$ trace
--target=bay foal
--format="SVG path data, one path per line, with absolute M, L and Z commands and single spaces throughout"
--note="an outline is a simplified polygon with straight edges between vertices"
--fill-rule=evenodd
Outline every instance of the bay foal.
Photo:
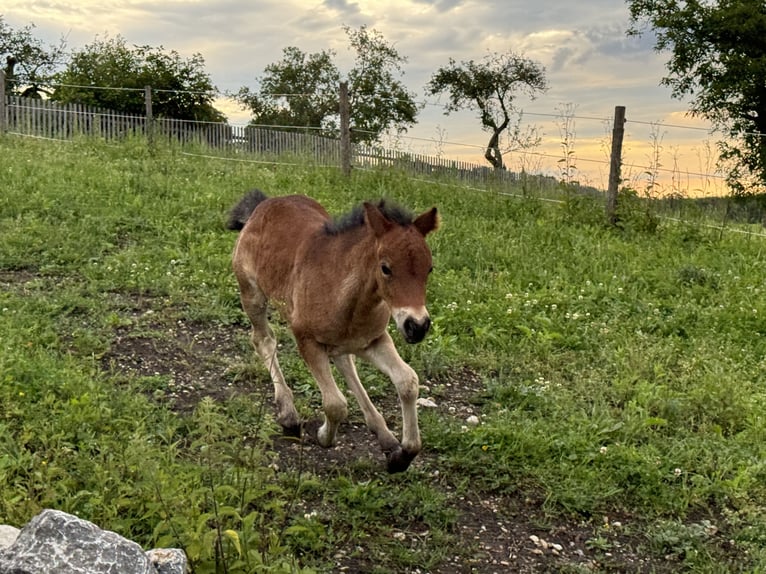
M 387 458 L 388 472 L 403 472 L 422 448 L 417 415 L 418 378 L 414 370 L 401 359 L 387 330 L 391 316 L 407 343 L 421 342 L 431 325 L 426 306 L 426 282 L 432 267 L 432 256 L 424 238 L 439 225 L 436 207 L 416 217 L 385 202 L 365 203 L 335 222 L 320 204 L 304 195 L 268 198 L 257 189 L 246 194 L 230 213 L 229 229 L 241 230 L 233 253 L 233 269 L 239 285 L 242 305 L 252 324 L 252 344 L 269 371 L 274 385 L 277 421 L 288 434 L 300 435 L 301 423 L 276 355 L 277 345 L 267 317 L 269 301 L 282 314 L 294 336 L 300 353 L 320 388 L 325 417 L 317 432 L 317 440 L 324 448 L 334 444 L 339 424 L 347 417 L 347 400 L 332 378 L 331 361 L 345 379 Z M 389 377 L 397 390 L 402 412 L 402 439 L 400 444 L 370 400 L 358 376 L 354 361 L 355 355 L 369 362 Z

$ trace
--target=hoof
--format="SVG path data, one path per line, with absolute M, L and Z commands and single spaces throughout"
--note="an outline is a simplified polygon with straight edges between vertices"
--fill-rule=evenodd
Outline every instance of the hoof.
M 318 438 L 318 434 L 319 430 L 323 423 L 320 419 L 315 419 L 308 421 L 303 425 L 303 429 L 308 436 L 319 444 Z
M 284 436 L 292 438 L 301 438 L 302 432 L 302 425 L 299 423 L 286 426 L 282 427 Z
M 407 469 L 412 461 L 416 457 L 417 453 L 414 453 L 398 448 L 385 455 L 387 456 L 387 471 L 392 474 L 396 473 L 403 472 Z

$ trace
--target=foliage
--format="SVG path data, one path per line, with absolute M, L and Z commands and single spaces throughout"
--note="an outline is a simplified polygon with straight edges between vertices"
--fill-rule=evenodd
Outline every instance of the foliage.
M 515 109 L 514 100 L 519 91 L 525 92 L 531 98 L 548 87 L 544 68 L 532 60 L 512 52 L 487 54 L 481 63 L 471 60 L 458 63 L 451 57 L 447 66 L 441 68 L 434 73 L 426 88 L 431 95 L 449 92 L 449 100 L 445 107 L 447 113 L 463 109 L 477 109 L 483 130 L 488 131 L 492 134 L 486 148 L 485 158 L 496 169 L 503 169 L 503 154 L 500 148 L 500 141 L 504 131 L 508 129 Z M 518 124 L 512 132 L 518 133 L 519 129 Z
M 394 47 L 388 44 L 380 33 L 362 26 L 357 31 L 345 26 L 351 47 L 356 53 L 356 62 L 348 74 L 352 141 L 376 142 L 386 130 L 393 129 L 401 133 L 414 124 L 418 112 L 413 95 L 396 76 L 403 75 L 402 65 L 406 62 L 406 58 L 400 55 Z
M 33 32 L 34 26 L 30 24 L 20 29 L 14 29 L 4 22 L 0 13 L 0 56 L 5 56 L 6 94 L 17 94 L 23 97 L 41 97 L 41 93 L 50 93 L 47 89 L 52 74 L 63 62 L 65 54 L 66 44 L 63 38 L 58 45 L 45 46 L 42 41 L 34 37 Z
M 622 232 L 599 224 L 604 205 L 566 190 L 565 204 L 436 185 L 389 170 L 360 171 L 348 179 L 331 169 L 196 157 L 158 143 L 153 154 L 140 138 L 108 145 L 92 140 L 56 142 L 0 136 L 4 162 L 0 182 L 0 521 L 20 526 L 43 506 L 68 510 L 148 546 L 176 545 L 188 551 L 195 572 L 338 571 L 347 566 L 364 572 L 447 571 L 455 554 L 469 562 L 485 558 L 466 529 L 503 522 L 514 527 L 492 539 L 528 540 L 521 529 L 588 531 L 586 543 L 571 537 L 583 552 L 617 554 L 625 531 L 647 569 L 682 571 L 762 571 L 766 565 L 766 469 L 763 462 L 766 431 L 766 305 L 763 294 L 766 257 L 761 238 L 627 213 Z M 419 211 L 438 204 L 444 224 L 430 239 L 436 265 L 428 288 L 433 330 L 420 346 L 398 345 L 438 407 L 420 414 L 425 449 L 405 475 L 387 476 L 377 462 L 355 454 L 319 470 L 301 458 L 318 447 L 274 444 L 268 373 L 249 358 L 247 329 L 229 266 L 233 235 L 223 227 L 227 209 L 253 184 L 273 194 L 310 193 L 337 215 L 363 199 L 384 195 Z M 242 351 L 228 357 L 212 334 L 210 350 L 185 355 L 215 373 L 221 389 L 234 381 L 256 391 L 227 398 L 216 388 L 192 410 L 180 409 L 168 391 L 180 383 L 172 369 L 151 377 L 108 367 L 109 354 L 125 339 L 149 337 L 162 362 L 183 365 L 161 351 L 175 326 L 191 322 L 205 334 L 228 332 Z M 307 385 L 309 379 L 283 326 L 276 322 L 286 375 Z M 391 400 L 393 390 L 383 376 L 359 366 L 371 396 Z M 301 410 L 314 413 L 320 398 L 296 391 Z M 624 189 L 626 211 L 641 203 L 635 192 Z M 470 408 L 481 422 L 469 426 L 464 408 Z M 364 424 L 351 402 L 352 424 Z
M 264 75 L 259 79 L 260 89 L 258 94 L 243 86 L 235 97 L 243 107 L 249 108 L 254 117 L 252 124 L 265 125 L 307 127 L 321 127 L 329 133 L 337 132 L 338 94 L 339 72 L 333 61 L 335 54 L 331 49 L 308 55 L 296 47 L 288 47 L 283 49 L 282 61 L 266 66 Z
M 152 110 L 154 116 L 185 120 L 220 122 L 225 120 L 224 115 L 213 107 L 212 101 L 216 94 L 216 89 L 204 67 L 204 59 L 199 53 L 185 60 L 175 51 L 166 52 L 163 47 L 137 46 L 130 47 L 121 36 L 97 38 L 90 44 L 73 54 L 65 70 L 56 75 L 56 80 L 59 84 L 51 98 L 56 101 L 81 103 L 133 114 L 145 114 L 145 86 L 152 86 Z
M 335 137 L 339 129 L 338 91 L 341 74 L 334 61 L 335 53 L 331 49 L 308 55 L 297 47 L 288 47 L 283 50 L 283 60 L 266 66 L 264 75 L 258 78 L 259 88 L 257 93 L 247 87 L 242 87 L 234 97 L 242 106 L 251 110 L 253 114 L 252 124 L 320 128 L 323 133 Z M 407 61 L 393 46 L 389 45 L 380 33 L 362 26 L 358 29 L 344 28 L 356 57 L 353 65 L 348 74 L 352 142 L 375 142 L 388 130 L 404 131 L 416 122 L 417 108 L 412 95 L 396 76 L 403 74 L 402 65 Z
M 713 2 L 669 0 L 629 0 L 631 23 L 628 34 L 641 35 L 648 26 L 656 36 L 655 50 L 671 52 L 667 65 L 668 74 L 661 82 L 672 89 L 672 95 L 677 98 L 691 97 L 690 110 L 693 115 L 706 118 L 731 138 L 734 143 L 722 142 L 722 159 L 732 160 L 734 164 L 729 173 L 729 184 L 740 193 L 746 193 L 749 177 L 755 177 L 759 193 L 766 191 L 766 143 L 762 134 L 766 133 L 766 94 L 761 83 L 753 79 L 766 77 L 766 8 L 761 0 L 722 0 Z

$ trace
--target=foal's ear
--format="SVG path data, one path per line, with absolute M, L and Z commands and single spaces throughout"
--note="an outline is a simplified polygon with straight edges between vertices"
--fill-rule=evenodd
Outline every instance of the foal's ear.
M 432 209 L 420 215 L 414 220 L 413 224 L 424 237 L 429 233 L 439 228 L 440 218 L 436 207 L 433 207 Z
M 393 227 L 394 223 L 388 220 L 378 207 L 371 203 L 365 201 L 364 205 L 365 215 L 365 219 L 367 223 L 372 229 L 376 237 L 380 237 Z

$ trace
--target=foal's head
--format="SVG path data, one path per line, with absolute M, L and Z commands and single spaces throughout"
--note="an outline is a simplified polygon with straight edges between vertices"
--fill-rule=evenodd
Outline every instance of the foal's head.
M 426 306 L 426 283 L 432 268 L 432 259 L 430 250 L 425 241 L 425 236 L 438 227 L 438 215 L 435 207 L 417 217 L 410 223 L 405 224 L 389 219 L 379 207 L 370 203 L 364 203 L 365 220 L 375 234 L 377 253 L 377 281 L 380 292 L 390 308 L 397 327 L 408 343 L 418 343 L 424 338 L 430 327 L 430 319 Z

